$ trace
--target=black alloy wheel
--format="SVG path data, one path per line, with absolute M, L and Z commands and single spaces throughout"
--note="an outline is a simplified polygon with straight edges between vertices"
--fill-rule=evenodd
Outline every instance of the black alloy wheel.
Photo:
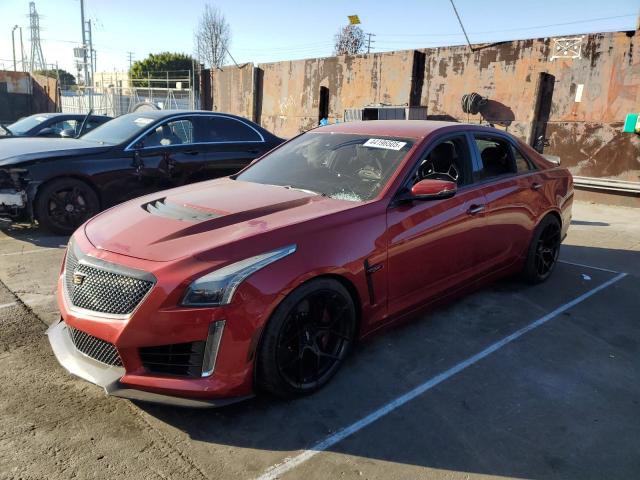
M 36 201 L 36 212 L 39 223 L 46 229 L 57 234 L 67 235 L 72 233 L 79 226 L 99 211 L 99 204 L 97 195 L 89 185 L 77 179 L 67 178 L 53 181 L 45 186 L 38 195 Z
M 269 323 L 263 339 L 258 366 L 258 385 L 263 388 L 280 396 L 302 395 L 311 393 L 322 387 L 336 372 L 348 354 L 353 344 L 356 330 L 356 319 L 353 301 L 349 293 L 340 282 L 330 279 L 318 279 L 303 285 L 287 297 L 276 311 Z
M 532 283 L 539 283 L 545 281 L 551 274 L 557 262 L 559 254 L 561 242 L 561 227 L 559 222 L 555 216 L 550 215 L 545 217 L 536 230 L 534 237 L 530 246 L 524 272 L 525 278 Z

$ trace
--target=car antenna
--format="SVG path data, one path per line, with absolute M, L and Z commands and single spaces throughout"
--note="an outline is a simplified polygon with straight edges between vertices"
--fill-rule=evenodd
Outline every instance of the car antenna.
M 93 113 L 93 109 L 90 109 L 89 111 L 83 120 L 80 128 L 78 131 L 78 132 L 74 138 L 79 138 L 82 133 L 84 130 L 85 125 L 88 120 L 89 116 Z

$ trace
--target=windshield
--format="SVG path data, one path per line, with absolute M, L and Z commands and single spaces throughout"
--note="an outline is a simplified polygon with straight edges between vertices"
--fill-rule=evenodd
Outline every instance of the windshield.
M 84 140 L 95 142 L 108 145 L 117 145 L 132 139 L 157 120 L 143 114 L 137 113 L 135 114 L 129 114 L 118 117 L 103 124 L 80 137 Z
M 37 115 L 33 115 L 19 120 L 7 126 L 11 132 L 15 135 L 20 135 L 25 133 L 47 120 L 47 116 Z
M 371 200 L 376 197 L 391 177 L 413 144 L 412 140 L 404 139 L 348 134 L 321 133 L 316 131 L 305 134 L 291 141 L 267 156 L 237 176 L 237 180 L 257 183 L 277 185 L 296 189 L 307 190 L 334 198 L 359 202 Z

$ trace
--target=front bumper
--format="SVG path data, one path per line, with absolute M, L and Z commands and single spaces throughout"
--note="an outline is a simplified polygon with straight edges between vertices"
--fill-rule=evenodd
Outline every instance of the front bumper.
M 127 371 L 122 367 L 110 366 L 97 361 L 83 354 L 77 350 L 73 342 L 65 321 L 60 321 L 47 329 L 47 334 L 54 353 L 59 363 L 71 373 L 103 388 L 107 394 L 139 401 L 185 407 L 205 408 L 210 407 L 220 407 L 241 401 L 251 397 L 249 396 L 219 399 L 200 399 L 172 396 L 128 387 L 120 381 Z

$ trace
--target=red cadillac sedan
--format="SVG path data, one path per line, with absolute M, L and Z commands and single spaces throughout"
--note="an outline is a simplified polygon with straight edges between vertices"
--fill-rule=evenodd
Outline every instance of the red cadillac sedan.
M 56 358 L 69 372 L 103 387 L 109 394 L 140 400 L 188 406 L 217 406 L 243 399 L 260 390 L 286 397 L 311 393 L 329 382 L 357 341 L 431 304 L 451 298 L 503 276 L 519 274 L 532 283 L 544 281 L 551 275 L 570 222 L 573 191 L 571 174 L 503 131 L 483 126 L 427 121 L 376 121 L 324 126 L 289 140 L 234 176 L 195 184 L 138 198 L 99 214 L 77 230 L 70 241 L 57 286 L 61 320 L 47 331 Z

